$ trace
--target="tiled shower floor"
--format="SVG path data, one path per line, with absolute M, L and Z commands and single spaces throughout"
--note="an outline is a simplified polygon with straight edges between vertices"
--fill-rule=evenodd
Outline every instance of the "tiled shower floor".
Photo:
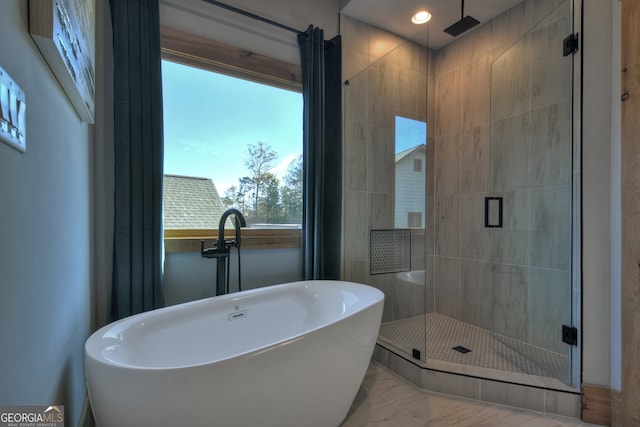
M 383 323 L 380 328 L 379 343 L 393 351 L 406 354 L 411 358 L 413 348 L 421 350 L 421 360 L 428 368 L 439 369 L 509 381 L 513 380 L 518 381 L 518 375 L 523 381 L 530 382 L 531 377 L 549 381 L 558 380 L 566 382 L 569 375 L 569 358 L 565 356 L 509 338 L 495 335 L 486 330 L 437 313 L 430 313 L 426 315 Z M 472 351 L 463 354 L 452 349 L 458 346 L 462 346 Z

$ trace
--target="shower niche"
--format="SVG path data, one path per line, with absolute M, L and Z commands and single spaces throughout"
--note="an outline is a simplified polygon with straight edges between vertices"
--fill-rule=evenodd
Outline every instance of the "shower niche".
M 577 117 L 574 102 L 574 57 L 562 55 L 563 38 L 574 32 L 574 1 L 560 0 L 552 2 L 524 1 L 438 50 L 426 49 L 427 29 L 424 47 L 344 16 L 345 65 L 345 217 L 344 240 L 345 278 L 373 285 L 385 292 L 385 310 L 378 340 L 379 346 L 421 368 L 575 393 L 580 349 L 562 341 L 563 326 L 579 326 L 579 197 L 580 191 L 579 138 L 574 137 Z M 408 237 L 407 270 L 378 274 L 372 267 L 375 249 L 371 237 L 379 230 L 405 230 Z

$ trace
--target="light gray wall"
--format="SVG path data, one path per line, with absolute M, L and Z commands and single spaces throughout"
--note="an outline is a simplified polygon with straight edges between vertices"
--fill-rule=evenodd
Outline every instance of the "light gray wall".
M 90 332 L 91 227 L 90 164 L 93 127 L 81 122 L 28 33 L 27 2 L 22 0 L 5 0 L 0 3 L 0 64 L 26 93 L 27 117 L 27 151 L 23 154 L 0 142 L 0 367 L 0 405 L 64 405 L 68 426 L 76 426 L 85 394 L 84 359 L 84 343 Z
M 208 297 L 215 296 L 217 263 L 216 259 L 206 259 L 201 257 L 199 253 L 169 253 L 165 259 L 164 294 L 166 306 Z M 241 275 L 242 289 L 246 290 L 276 284 L 294 282 L 302 279 L 302 266 L 301 249 L 295 248 L 266 250 L 262 249 L 241 250 Z M 237 252 L 232 249 L 230 269 L 230 288 L 233 293 L 238 289 L 238 281 Z
M 96 12 L 103 19 L 96 19 L 96 99 L 101 101 L 96 104 L 95 141 L 92 147 L 92 188 L 93 194 L 92 229 L 93 255 L 92 259 L 93 285 L 92 289 L 93 325 L 94 330 L 106 324 L 109 318 L 113 248 L 114 218 L 114 161 L 113 94 L 114 88 L 113 77 L 112 33 L 109 1 L 97 1 Z

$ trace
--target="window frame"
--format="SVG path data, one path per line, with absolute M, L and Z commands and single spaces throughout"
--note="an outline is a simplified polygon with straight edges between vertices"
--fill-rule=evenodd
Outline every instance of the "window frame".
M 302 74 L 300 66 L 238 48 L 165 26 L 161 26 L 160 31 L 162 59 L 205 70 L 297 92 L 302 92 Z M 266 249 L 301 248 L 301 228 L 242 228 L 241 233 L 242 249 Z M 218 238 L 218 233 L 217 229 L 176 229 L 164 230 L 165 253 L 186 252 L 200 252 L 201 240 L 205 240 L 205 247 Z

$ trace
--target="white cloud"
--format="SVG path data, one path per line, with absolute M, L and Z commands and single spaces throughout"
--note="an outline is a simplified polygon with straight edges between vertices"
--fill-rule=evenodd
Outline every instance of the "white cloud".
M 300 153 L 290 153 L 281 160 L 275 167 L 271 169 L 271 173 L 275 174 L 281 181 L 286 174 L 288 166 L 291 162 L 299 157 Z

